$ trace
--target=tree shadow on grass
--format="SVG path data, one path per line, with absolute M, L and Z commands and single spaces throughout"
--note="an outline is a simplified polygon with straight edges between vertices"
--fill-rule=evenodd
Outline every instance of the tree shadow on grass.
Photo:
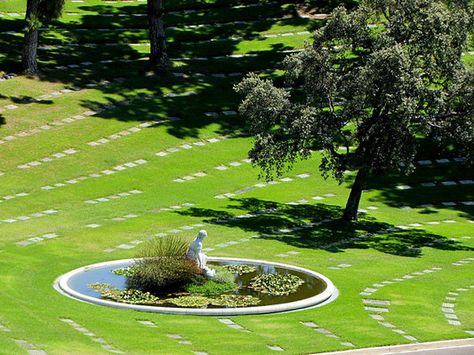
M 446 237 L 420 230 L 400 230 L 392 225 L 378 221 L 368 216 L 363 216 L 357 223 L 347 223 L 340 220 L 342 209 L 338 206 L 319 204 L 312 205 L 306 204 L 291 205 L 251 198 L 233 199 L 226 208 L 240 211 L 244 214 L 237 215 L 228 211 L 197 208 L 191 208 L 185 211 L 175 211 L 182 215 L 203 218 L 206 222 L 241 230 L 257 234 L 259 239 L 275 240 L 293 247 L 326 250 L 330 252 L 342 252 L 347 249 L 364 249 L 371 248 L 385 253 L 410 257 L 421 257 L 423 247 L 430 247 L 442 250 L 474 250 Z
M 260 47 L 259 56 L 234 58 L 226 57 L 235 52 L 243 40 L 253 39 L 257 45 L 262 38 L 253 38 L 260 33 L 269 30 L 277 23 L 287 26 L 309 26 L 311 21 L 297 17 L 294 7 L 270 3 L 261 8 L 239 8 L 230 10 L 227 6 L 236 5 L 239 1 L 223 1 L 212 9 L 194 12 L 167 13 L 165 17 L 169 54 L 176 59 L 173 70 L 185 72 L 190 78 L 182 79 L 157 71 L 153 72 L 145 59 L 148 55 L 145 47 L 133 45 L 148 43 L 147 18 L 140 15 L 146 13 L 146 4 L 130 5 L 79 5 L 80 16 L 55 21 L 49 30 L 40 30 L 40 49 L 38 55 L 41 69 L 49 68 L 40 75 L 41 80 L 82 87 L 87 84 L 109 81 L 109 85 L 99 85 L 94 88 L 105 94 L 108 103 L 139 98 L 142 92 L 152 93 L 155 97 L 143 103 L 139 101 L 109 110 L 101 110 L 94 117 L 124 121 L 145 121 L 177 116 L 181 121 L 168 123 L 168 133 L 179 138 L 198 137 L 201 128 L 214 125 L 218 134 L 238 134 L 244 126 L 243 120 L 237 116 L 222 115 L 223 110 L 236 110 L 239 100 L 231 87 L 242 78 L 238 76 L 223 78 L 208 76 L 215 73 L 245 73 L 279 67 L 286 54 L 280 52 L 291 47 L 276 44 Z M 18 71 L 23 38 L 14 33 L 1 33 L 0 38 L 0 48 L 8 54 L 3 57 L 1 65 Z M 0 29 L 11 31 L 21 31 L 25 21 L 19 19 L 11 20 L 0 19 Z M 179 90 L 186 87 L 194 89 L 198 95 L 182 97 L 164 97 L 165 92 Z M 93 109 L 104 105 L 104 100 L 82 100 L 82 106 L 87 109 Z M 184 28 L 184 24 L 209 23 L 213 26 L 203 27 L 199 26 Z M 210 59 L 204 60 L 181 60 L 185 57 L 193 58 L 205 56 Z M 204 9 L 209 5 L 195 2 L 196 7 Z M 217 112 L 218 116 L 204 116 L 207 111 Z M 267 20 L 272 17 L 279 17 L 281 21 Z M 194 75 L 197 71 L 206 75 L 198 77 Z M 209 43 L 198 43 L 207 40 L 214 40 Z M 112 63 L 100 63 L 112 59 Z M 221 59 L 209 58 L 220 55 Z M 175 5 L 181 9 L 183 4 Z

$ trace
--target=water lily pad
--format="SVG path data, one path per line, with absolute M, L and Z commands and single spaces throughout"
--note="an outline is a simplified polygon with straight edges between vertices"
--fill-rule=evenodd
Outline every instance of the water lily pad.
M 174 304 L 180 307 L 184 307 L 201 308 L 206 306 L 210 303 L 210 299 L 206 297 L 202 296 L 180 296 L 182 297 L 170 298 L 169 298 L 165 300 L 166 302 Z
M 137 269 L 137 267 L 135 266 L 130 266 L 128 267 L 122 268 L 118 268 L 111 271 L 113 273 L 117 275 L 121 275 L 124 276 L 129 277 L 133 275 Z
M 289 274 L 262 274 L 252 279 L 250 284 L 248 287 L 254 290 L 271 295 L 279 296 L 283 296 L 288 295 L 297 291 L 298 287 L 305 283 L 302 279 L 295 275 Z
M 231 307 L 245 307 L 259 304 L 261 300 L 256 297 L 248 295 L 221 295 L 220 297 L 214 298 L 210 300 L 212 305 L 218 306 Z
M 157 297 L 148 292 L 143 292 L 139 290 L 134 289 L 130 289 L 120 290 L 116 288 L 109 284 L 104 284 L 96 283 L 88 285 L 88 286 L 93 289 L 100 293 L 102 298 L 118 302 L 131 304 L 146 305 L 158 305 L 164 303 L 164 300 L 161 300 Z
M 237 264 L 235 265 L 225 265 L 224 267 L 229 271 L 235 274 L 241 275 L 254 272 L 256 271 L 256 267 L 251 265 L 241 264 Z

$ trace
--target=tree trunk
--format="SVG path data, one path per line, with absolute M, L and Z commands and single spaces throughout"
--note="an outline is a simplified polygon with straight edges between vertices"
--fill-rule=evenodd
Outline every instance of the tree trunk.
M 150 41 L 150 63 L 154 66 L 159 66 L 166 69 L 170 65 L 169 58 L 166 51 L 166 39 L 163 21 L 163 15 L 162 0 L 148 0 L 147 4 L 148 12 L 149 35 Z
M 22 66 L 25 73 L 34 75 L 39 73 L 37 58 L 38 36 L 38 22 L 37 22 L 39 2 L 38 0 L 28 0 L 27 2 L 26 17 L 25 15 L 26 26 L 24 38 L 24 44 L 22 56 Z
M 363 188 L 368 174 L 367 168 L 362 167 L 359 170 L 354 181 L 349 197 L 347 201 L 343 216 L 343 220 L 350 221 L 357 220 L 358 214 L 358 209 L 360 200 L 362 193 Z

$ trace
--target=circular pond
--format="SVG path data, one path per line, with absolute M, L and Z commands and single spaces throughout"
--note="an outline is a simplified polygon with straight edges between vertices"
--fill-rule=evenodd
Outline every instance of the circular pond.
M 115 269 L 124 268 L 134 265 L 134 259 L 119 260 L 91 265 L 74 270 L 60 277 L 56 283 L 56 288 L 62 293 L 79 300 L 104 306 L 150 312 L 203 315 L 234 315 L 270 313 L 288 311 L 312 307 L 322 303 L 335 296 L 335 287 L 329 279 L 322 275 L 310 270 L 291 265 L 255 260 L 232 258 L 209 257 L 209 266 L 249 265 L 254 271 L 242 274 L 235 274 L 235 278 L 238 288 L 229 292 L 229 297 L 246 297 L 259 300 L 258 305 L 249 305 L 244 307 L 208 305 L 200 308 L 178 307 L 171 302 L 164 302 L 157 305 L 143 305 L 118 302 L 105 298 L 90 284 L 106 284 L 118 290 L 126 290 L 127 277 L 113 273 Z M 251 286 L 257 275 L 277 275 L 289 278 L 295 278 L 301 280 L 296 292 L 274 295 L 269 294 L 256 287 Z

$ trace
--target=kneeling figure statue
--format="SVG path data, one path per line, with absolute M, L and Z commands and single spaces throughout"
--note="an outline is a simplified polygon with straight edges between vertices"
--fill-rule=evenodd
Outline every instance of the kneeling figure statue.
M 206 277 L 210 278 L 214 276 L 216 271 L 206 266 L 207 262 L 207 257 L 202 251 L 203 239 L 208 236 L 206 230 L 201 230 L 193 241 L 188 249 L 187 254 L 188 258 L 195 261 L 200 269 L 202 269 Z

